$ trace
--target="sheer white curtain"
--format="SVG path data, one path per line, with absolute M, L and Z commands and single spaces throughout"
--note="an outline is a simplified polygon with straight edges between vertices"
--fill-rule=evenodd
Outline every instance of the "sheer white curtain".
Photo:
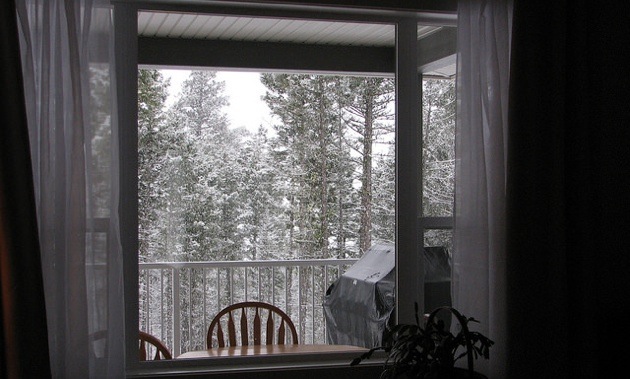
M 16 0 L 17 6 L 29 130 L 40 236 L 52 372 L 55 378 L 124 377 L 124 362 L 122 264 L 117 214 L 118 200 L 118 170 L 114 91 L 112 11 L 109 1 L 89 0 Z M 98 342 L 90 339 L 97 331 L 102 335 Z
M 511 8 L 507 1 L 465 1 L 458 2 L 458 108 L 456 142 L 456 173 L 455 218 L 452 289 L 454 306 L 467 316 L 475 318 L 481 322 L 472 326 L 494 340 L 495 344 L 490 352 L 490 360 L 478 359 L 475 364 L 477 369 L 494 379 L 504 378 L 505 372 L 505 205 L 507 142 L 507 120 Z

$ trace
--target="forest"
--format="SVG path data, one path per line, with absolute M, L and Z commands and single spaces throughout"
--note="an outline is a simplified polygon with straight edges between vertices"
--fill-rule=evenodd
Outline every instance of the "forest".
M 170 82 L 159 70 L 138 70 L 138 188 L 139 262 L 143 264 L 165 262 L 252 262 L 268 260 L 309 260 L 359 258 L 375 241 L 393 241 L 395 233 L 395 91 L 393 78 L 297 74 L 261 73 L 259 79 L 266 89 L 263 99 L 276 120 L 271 128 L 260 127 L 256 132 L 231 126 L 224 110 L 230 100 L 225 93 L 225 85 L 213 71 L 192 71 L 172 104 L 167 105 Z M 260 268 L 238 269 L 189 269 L 185 275 L 181 271 L 147 270 L 140 273 L 140 328 L 153 331 L 171 344 L 175 319 L 182 325 L 181 351 L 203 345 L 209 314 L 237 298 L 264 300 L 277 304 L 298 321 L 301 336 L 311 335 L 314 342 L 322 339 L 325 324 L 321 319 L 321 298 L 331 280 L 342 273 L 341 267 L 329 274 L 328 268 L 298 267 L 275 270 Z M 454 80 L 428 79 L 423 81 L 422 118 L 423 216 L 451 216 L 453 208 L 455 104 Z M 425 245 L 449 244 L 439 230 L 436 234 L 427 233 Z M 174 281 L 182 290 L 176 297 L 172 296 Z M 258 287 L 258 293 L 247 293 L 250 284 Z M 173 309 L 180 309 L 181 315 L 173 316 Z
M 168 108 L 165 104 L 169 89 L 169 81 L 158 70 L 139 70 L 138 157 L 140 262 L 178 261 L 225 261 L 240 260 L 338 258 L 359 257 L 375 240 L 394 240 L 395 179 L 394 150 L 394 80 L 389 78 L 290 74 L 261 74 L 260 79 L 266 88 L 265 102 L 279 121 L 270 131 L 261 126 L 257 133 L 231 127 L 224 111 L 229 100 L 224 93 L 224 83 L 217 80 L 214 71 L 193 71 L 183 85 L 177 100 Z M 454 80 L 424 80 L 423 89 L 423 202 L 425 215 L 452 215 L 454 160 Z

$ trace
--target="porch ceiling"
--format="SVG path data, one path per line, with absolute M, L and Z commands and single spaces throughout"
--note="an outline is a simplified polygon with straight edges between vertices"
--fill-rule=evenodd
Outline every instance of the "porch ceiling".
M 262 42 L 280 42 L 304 44 L 393 47 L 395 43 L 395 26 L 391 24 L 382 24 L 351 22 L 329 21 L 252 17 L 244 17 L 188 13 L 181 13 L 150 11 L 139 11 L 138 16 L 138 34 L 143 37 L 155 37 Z M 440 26 L 418 25 L 418 37 L 422 38 L 440 29 Z
M 140 10 L 138 14 L 138 30 L 140 54 L 139 63 L 151 66 L 166 66 L 171 65 L 220 67 L 276 69 L 286 63 L 290 65 L 289 70 L 310 70 L 315 66 L 322 67 L 324 72 L 336 71 L 337 66 L 339 72 L 362 72 L 375 74 L 393 72 L 395 39 L 395 24 L 257 17 L 147 10 Z M 419 45 L 425 41 L 443 40 L 435 36 L 446 35 L 451 36 L 449 27 L 418 24 Z M 455 73 L 452 60 L 445 64 L 433 65 L 422 73 L 429 75 L 451 76 Z M 453 53 L 439 51 L 440 57 L 431 56 L 431 63 Z M 426 66 L 427 61 L 419 57 L 419 61 Z

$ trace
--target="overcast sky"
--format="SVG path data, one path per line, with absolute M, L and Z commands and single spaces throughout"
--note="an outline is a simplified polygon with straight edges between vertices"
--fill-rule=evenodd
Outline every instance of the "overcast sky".
M 272 123 L 269 109 L 261 98 L 265 92 L 265 88 L 259 79 L 260 73 L 250 72 L 220 71 L 216 74 L 218 79 L 225 82 L 225 92 L 229 99 L 229 106 L 225 109 L 232 128 L 244 126 L 253 132 L 257 131 L 260 124 L 270 129 Z M 161 70 L 164 75 L 171 78 L 170 97 L 167 101 L 169 105 L 179 93 L 182 82 L 189 76 L 190 70 Z

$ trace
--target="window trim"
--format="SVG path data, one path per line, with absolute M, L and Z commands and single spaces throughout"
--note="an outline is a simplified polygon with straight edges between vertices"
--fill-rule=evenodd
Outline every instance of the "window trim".
M 417 26 L 418 22 L 445 25 L 454 25 L 454 15 L 421 15 L 415 12 L 376 11 L 359 9 L 295 7 L 266 4 L 235 4 L 231 7 L 222 2 L 187 5 L 164 2 L 114 2 L 114 13 L 118 110 L 118 136 L 120 143 L 120 203 L 119 210 L 121 231 L 138 230 L 137 174 L 138 162 L 137 149 L 138 137 L 137 128 L 123 126 L 137 124 L 138 34 L 137 11 L 144 9 L 251 15 L 263 15 L 267 17 L 280 17 L 392 23 L 396 26 L 395 68 L 396 87 L 396 218 L 397 322 L 414 322 L 414 301 L 423 304 L 423 263 L 421 259 L 422 240 L 421 215 L 422 206 L 421 177 L 422 118 L 419 97 L 421 98 L 421 77 L 418 73 L 418 57 Z M 137 356 L 138 294 L 138 234 L 122 232 L 121 237 L 125 295 L 126 371 L 129 376 L 163 373 L 215 372 L 224 368 L 231 372 L 230 365 L 201 365 L 210 361 L 193 359 L 174 362 L 139 362 Z M 347 365 L 356 353 L 339 354 L 333 359 L 322 362 L 321 357 L 305 355 L 273 366 L 273 368 L 297 368 Z M 268 359 L 250 358 L 238 358 L 238 371 L 270 368 Z

